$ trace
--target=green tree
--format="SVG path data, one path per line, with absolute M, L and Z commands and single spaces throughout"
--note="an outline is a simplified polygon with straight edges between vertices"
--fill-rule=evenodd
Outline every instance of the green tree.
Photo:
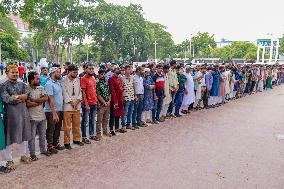
M 9 59 L 24 60 L 28 59 L 28 53 L 23 49 L 22 49 L 19 47 L 17 42 L 13 36 L 7 33 L 1 32 L 0 33 L 0 39 L 2 54 L 2 58 L 5 59 Z
M 245 57 L 249 51 L 250 53 L 254 51 L 256 54 L 257 49 L 256 45 L 250 42 L 242 41 L 237 41 L 235 42 L 234 42 L 230 45 L 233 50 L 234 54 L 233 58 L 245 58 Z
M 199 57 L 210 57 L 211 54 L 213 49 L 216 47 L 216 43 L 214 37 L 214 35 L 211 35 L 207 32 L 201 33 L 203 32 L 198 32 L 192 39 L 192 47 L 194 48 L 195 54 Z
M 284 33 L 281 38 L 279 40 L 279 46 L 280 44 L 279 49 L 279 53 L 280 55 L 284 55 Z
M 12 22 L 7 16 L 2 16 L 4 17 L 0 17 L 0 31 L 5 32 L 11 34 L 11 36 L 17 40 L 21 39 L 20 38 L 20 37 L 19 33 L 17 29 Z

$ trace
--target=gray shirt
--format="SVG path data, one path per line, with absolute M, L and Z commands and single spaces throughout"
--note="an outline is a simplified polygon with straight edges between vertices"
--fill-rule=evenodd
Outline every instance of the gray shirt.
M 28 109 L 30 116 L 31 120 L 38 121 L 42 121 L 46 119 L 45 113 L 44 110 L 43 105 L 38 105 L 40 106 L 32 107 L 28 108 Z M 46 92 L 43 87 L 40 86 L 35 89 L 30 88 L 29 100 L 30 99 L 38 99 L 42 97 L 40 96 L 46 95 Z
M 81 102 L 82 98 L 82 94 L 80 86 L 80 80 L 77 78 L 71 80 L 67 77 L 65 77 L 61 82 L 62 87 L 63 91 L 63 99 L 64 103 L 63 107 L 63 111 L 75 111 L 75 109 L 73 109 L 70 103 L 73 100 L 78 100 Z M 80 103 L 79 103 L 76 110 L 79 111 L 81 106 L 81 103 Z

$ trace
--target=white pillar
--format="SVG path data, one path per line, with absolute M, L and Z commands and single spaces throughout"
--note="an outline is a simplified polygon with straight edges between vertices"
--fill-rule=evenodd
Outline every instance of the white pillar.
M 276 47 L 275 60 L 275 64 L 278 60 L 279 50 L 279 40 L 278 38 Z
M 260 46 L 258 44 L 257 55 L 257 63 L 259 63 L 260 59 Z
M 262 55 L 262 64 L 264 64 L 265 60 L 265 51 L 266 47 L 264 46 L 261 47 L 263 48 Z
M 269 63 L 273 62 L 272 61 L 273 55 L 273 50 L 274 44 L 273 43 L 273 39 L 271 39 L 270 53 L 269 59 Z

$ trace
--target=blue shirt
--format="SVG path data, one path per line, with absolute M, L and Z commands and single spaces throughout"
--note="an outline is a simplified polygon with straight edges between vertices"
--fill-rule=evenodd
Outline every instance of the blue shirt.
M 55 108 L 56 112 L 63 111 L 63 96 L 62 89 L 61 85 L 59 81 L 55 81 L 50 78 L 46 83 L 45 89 L 48 96 L 53 96 L 54 98 Z M 45 105 L 45 112 L 51 112 L 50 106 L 48 102 L 46 102 Z
M 113 74 L 113 72 L 112 71 L 108 71 L 105 76 L 105 80 L 108 81 L 109 79 Z
M 40 75 L 40 85 L 44 87 L 45 87 L 48 77 L 49 76 Z

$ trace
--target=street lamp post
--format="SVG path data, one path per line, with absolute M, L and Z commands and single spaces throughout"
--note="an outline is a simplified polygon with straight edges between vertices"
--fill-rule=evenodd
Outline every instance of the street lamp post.
M 155 63 L 157 63 L 157 44 L 158 44 L 156 40 L 155 39 L 155 44 L 154 42 L 155 48 Z

